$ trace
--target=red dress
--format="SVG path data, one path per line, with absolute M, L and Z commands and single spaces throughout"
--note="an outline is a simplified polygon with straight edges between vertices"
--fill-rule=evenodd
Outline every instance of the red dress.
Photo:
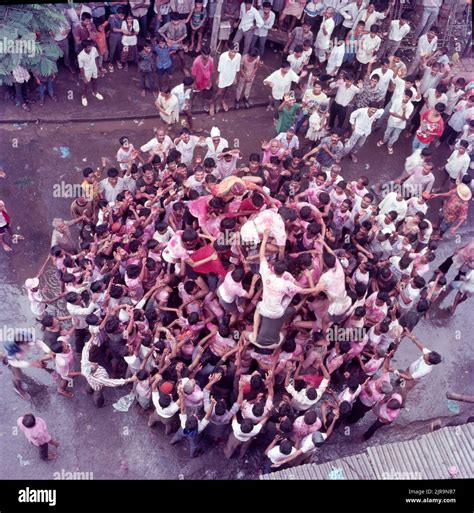
M 214 62 L 211 56 L 205 66 L 200 55 L 194 61 L 192 67 L 192 74 L 195 80 L 195 90 L 199 91 L 210 88 L 212 84 L 212 75 L 214 71 Z

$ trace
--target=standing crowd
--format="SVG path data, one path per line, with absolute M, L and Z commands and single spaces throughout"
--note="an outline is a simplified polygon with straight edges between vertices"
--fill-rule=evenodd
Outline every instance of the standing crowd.
M 83 195 L 71 204 L 71 220 L 54 219 L 50 255 L 38 274 L 25 282 L 31 307 L 42 329 L 41 341 L 17 340 L 6 345 L 4 360 L 12 371 L 15 390 L 25 398 L 22 368 L 55 366 L 59 394 L 72 399 L 71 383 L 83 378 L 97 408 L 105 405 L 108 387 L 130 387 L 139 406 L 149 414 L 148 426 L 162 425 L 172 444 L 188 443 L 191 458 L 203 453 L 207 439 L 223 443 L 224 457 L 243 456 L 254 442 L 265 445 L 265 473 L 310 461 L 331 434 L 373 413 L 362 440 L 398 419 L 412 389 L 442 362 L 442 356 L 412 334 L 416 326 L 453 288 L 457 290 L 451 312 L 474 293 L 474 241 L 466 241 L 435 270 L 433 265 L 440 240 L 454 236 L 466 220 L 471 197 L 470 156 L 474 139 L 474 84 L 461 77 L 452 80 L 446 49 L 437 49 L 436 0 L 427 1 L 417 27 L 402 16 L 382 31 L 379 24 L 391 13 L 391 3 L 382 12 L 361 0 L 350 2 L 288 2 L 276 9 L 278 1 L 240 4 L 233 41 L 219 59 L 215 82 L 213 59 L 201 42 L 208 4 L 156 1 L 150 26 L 147 2 L 130 2 L 130 11 L 123 12 L 123 2 L 109 2 L 115 10 L 107 19 L 98 6 L 83 14 L 74 32 L 81 72 L 87 80 L 87 55 L 98 53 L 98 73 L 110 72 L 137 58 L 143 87 L 157 75 L 162 84 L 155 103 L 165 124 L 143 146 L 133 144 L 131 134 L 119 139 L 115 167 L 83 170 Z M 192 96 L 213 86 L 210 115 L 228 109 L 229 90 L 236 84 L 235 109 L 248 106 L 252 85 L 265 51 L 267 29 L 291 23 L 282 66 L 266 78 L 276 130 L 275 138 L 263 142 L 247 159 L 213 127 L 208 137 L 192 134 Z M 360 148 L 375 129 L 384 129 L 376 145 L 393 154 L 402 133 L 412 141 L 412 153 L 400 161 L 400 177 L 387 183 L 373 183 L 363 174 L 353 181 L 344 177 L 344 157 L 357 161 Z M 51 439 L 43 420 L 28 413 L 17 422 L 46 459 Z M 48 298 L 40 282 L 46 265 L 52 265 L 62 286 L 56 297 Z M 419 350 L 419 358 L 402 370 L 392 362 L 411 341 Z M 412 30 L 418 39 L 412 64 L 404 63 L 398 46 Z M 167 85 L 177 59 L 186 75 L 177 95 Z M 444 167 L 435 170 L 432 155 L 445 143 L 452 149 Z M 136 33 L 152 30 L 158 37 L 137 50 Z M 170 132 L 182 112 L 190 124 L 172 138 Z M 199 53 L 189 71 L 184 67 L 184 54 L 193 49 Z M 96 37 L 106 26 L 108 49 L 103 53 Z M 45 356 L 28 360 L 28 347 L 38 345 Z M 10 219 L 0 212 L 2 240 Z M 310 148 L 305 154 L 300 148 L 302 128 Z M 118 26 L 122 45 L 111 46 Z M 432 205 L 435 198 L 444 200 L 438 214 Z M 87 81 L 100 101 L 92 73 Z M 58 315 L 56 304 L 64 304 L 67 315 Z M 447 279 L 452 266 L 457 275 Z

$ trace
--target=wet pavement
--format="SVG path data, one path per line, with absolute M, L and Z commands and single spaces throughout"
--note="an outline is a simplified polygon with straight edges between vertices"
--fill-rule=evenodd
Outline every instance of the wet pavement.
M 256 478 L 261 465 L 263 445 L 251 449 L 246 460 L 225 460 L 220 446 L 209 446 L 202 457 L 189 460 L 186 448 L 170 445 L 161 428 L 148 429 L 146 416 L 136 404 L 127 412 L 116 412 L 111 404 L 129 392 L 127 388 L 106 391 L 107 406 L 97 410 L 85 392 L 85 380 L 77 378 L 74 385 L 75 398 L 69 400 L 57 394 L 55 383 L 45 370 L 27 369 L 32 402 L 24 401 L 13 392 L 7 367 L 0 366 L 0 385 L 3 399 L 0 403 L 0 479 L 52 479 L 55 472 L 92 472 L 95 479 L 235 479 Z M 73 197 L 55 197 L 55 186 L 81 183 L 83 167 L 98 165 L 102 156 L 114 159 L 120 137 L 126 134 L 137 148 L 152 137 L 152 127 L 161 125 L 158 120 L 141 118 L 150 107 L 144 107 L 134 116 L 135 103 L 127 104 L 125 91 L 118 101 L 102 108 L 102 117 L 106 117 L 106 109 L 115 116 L 120 110 L 114 110 L 118 104 L 127 105 L 127 121 L 104 121 L 64 123 L 1 124 L 0 129 L 0 165 L 9 176 L 0 181 L 0 198 L 6 202 L 14 230 L 25 237 L 10 254 L 0 253 L 0 271 L 2 278 L 0 286 L 0 328 L 24 329 L 35 326 L 23 285 L 25 279 L 35 275 L 47 256 L 51 234 L 51 223 L 54 217 L 69 218 L 69 207 Z M 446 391 L 474 395 L 471 335 L 472 327 L 472 301 L 460 305 L 455 316 L 449 317 L 443 309 L 435 309 L 431 321 L 421 321 L 414 332 L 428 347 L 441 353 L 444 360 L 410 395 L 406 406 L 395 425 L 377 432 L 370 444 L 406 439 L 428 431 L 431 421 L 440 417 L 442 424 L 463 422 L 474 413 L 473 404 L 447 402 Z M 256 150 L 261 140 L 270 138 L 274 134 L 270 115 L 263 107 L 219 115 L 212 121 L 206 116 L 196 116 L 196 127 L 208 131 L 215 123 L 231 145 L 240 147 L 245 157 Z M 384 181 L 398 176 L 410 146 L 409 140 L 402 138 L 392 158 L 374 145 L 379 134 L 373 134 L 359 155 L 359 165 L 344 159 L 342 176 L 351 180 L 364 173 L 373 181 Z M 56 462 L 41 463 L 36 452 L 16 430 L 16 418 L 29 411 L 44 418 L 52 434 L 61 444 Z M 319 462 L 359 452 L 367 446 L 359 438 L 374 418 L 369 414 L 349 431 L 335 433 L 317 457 Z M 472 236 L 473 213 L 471 208 L 470 228 L 465 223 L 458 238 L 441 243 L 435 264 L 439 263 Z M 401 370 L 420 355 L 411 340 L 405 339 L 393 362 Z M 73 117 L 75 110 L 63 101 L 54 108 L 63 116 Z M 57 284 L 54 275 L 49 269 L 42 279 L 53 292 Z M 446 147 L 435 158 L 436 166 L 441 165 L 450 152 Z M 452 293 L 442 306 L 452 303 Z M 431 217 L 438 211 L 432 206 Z

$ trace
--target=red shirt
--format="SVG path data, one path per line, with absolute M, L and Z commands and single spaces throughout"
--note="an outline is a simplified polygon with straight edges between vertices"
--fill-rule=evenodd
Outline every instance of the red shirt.
M 435 137 L 441 136 L 444 130 L 444 121 L 440 116 L 439 120 L 434 122 L 429 120 L 428 118 L 434 111 L 432 108 L 424 113 L 421 117 L 421 121 L 420 126 L 417 131 L 416 135 L 419 141 L 425 144 L 429 144 L 433 141 Z
M 260 210 L 260 208 L 255 206 L 252 202 L 250 198 L 245 198 L 241 203 L 239 209 L 239 211 L 244 212 L 249 211 L 256 212 Z
M 210 261 L 205 264 L 192 268 L 196 272 L 205 274 L 214 273 L 219 275 L 224 278 L 227 273 L 221 262 L 219 258 L 216 260 Z M 197 250 L 190 255 L 190 257 L 194 262 L 205 259 L 210 256 L 215 252 L 213 244 L 208 244 Z

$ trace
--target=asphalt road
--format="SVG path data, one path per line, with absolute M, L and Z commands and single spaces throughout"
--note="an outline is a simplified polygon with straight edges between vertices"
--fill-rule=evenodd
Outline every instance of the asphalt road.
M 8 370 L 0 365 L 0 386 L 2 393 L 0 408 L 0 479 L 52 479 L 55 472 L 90 472 L 95 479 L 112 478 L 165 479 L 205 479 L 256 478 L 262 459 L 261 447 L 252 448 L 245 461 L 224 459 L 221 446 L 208 447 L 204 456 L 191 461 L 183 447 L 169 446 L 169 440 L 158 427 L 152 430 L 147 427 L 146 415 L 134 404 L 128 412 L 117 412 L 110 405 L 128 390 L 107 390 L 108 405 L 97 410 L 85 392 L 84 381 L 79 378 L 74 386 L 75 398 L 67 399 L 57 394 L 54 381 L 44 370 L 29 370 L 32 403 L 22 400 L 13 391 Z M 69 206 L 73 198 L 54 196 L 54 189 L 63 182 L 67 185 L 82 182 L 81 169 L 88 165 L 98 165 L 102 156 L 114 158 L 120 136 L 128 135 L 136 147 L 152 138 L 152 129 L 159 121 L 137 120 L 111 122 L 11 125 L 0 125 L 0 164 L 8 175 L 0 184 L 0 198 L 6 202 L 14 230 L 25 237 L 10 254 L 0 253 L 0 270 L 2 277 L 0 288 L 0 326 L 2 330 L 32 328 L 34 323 L 23 285 L 25 279 L 35 275 L 47 255 L 51 233 L 51 222 L 54 217 L 69 218 Z M 473 395 L 471 332 L 473 327 L 471 311 L 472 301 L 460 306 L 455 316 L 449 317 L 443 309 L 436 310 L 430 321 L 420 323 L 414 333 L 432 349 L 442 353 L 444 361 L 411 394 L 406 408 L 395 425 L 377 432 L 369 443 L 376 444 L 413 437 L 428 430 L 432 419 L 442 418 L 442 423 L 465 421 L 474 409 L 470 404 L 448 402 L 445 397 L 446 390 Z M 271 138 L 273 131 L 270 116 L 262 107 L 248 110 L 218 115 L 213 122 L 207 117 L 197 117 L 195 126 L 209 130 L 215 123 L 232 145 L 239 145 L 245 156 L 257 149 L 261 140 Z M 384 149 L 375 148 L 378 133 L 372 136 L 359 154 L 359 164 L 343 161 L 343 176 L 350 180 L 364 173 L 373 181 L 385 181 L 399 174 L 410 145 L 406 139 L 401 140 L 395 155 L 389 157 Z M 61 442 L 56 462 L 40 462 L 36 452 L 16 430 L 16 418 L 30 410 L 45 419 L 53 436 Z M 317 457 L 322 461 L 358 452 L 366 448 L 359 438 L 373 418 L 370 413 L 349 432 L 334 434 Z M 464 244 L 473 233 L 465 224 L 458 239 L 443 242 L 438 251 L 436 266 L 460 244 Z M 393 361 L 402 370 L 419 355 L 410 340 L 405 340 Z M 446 147 L 435 160 L 439 166 L 449 153 Z M 54 277 L 48 272 L 45 279 L 54 288 Z M 452 296 L 441 306 L 452 302 Z M 431 215 L 438 210 L 433 205 Z

